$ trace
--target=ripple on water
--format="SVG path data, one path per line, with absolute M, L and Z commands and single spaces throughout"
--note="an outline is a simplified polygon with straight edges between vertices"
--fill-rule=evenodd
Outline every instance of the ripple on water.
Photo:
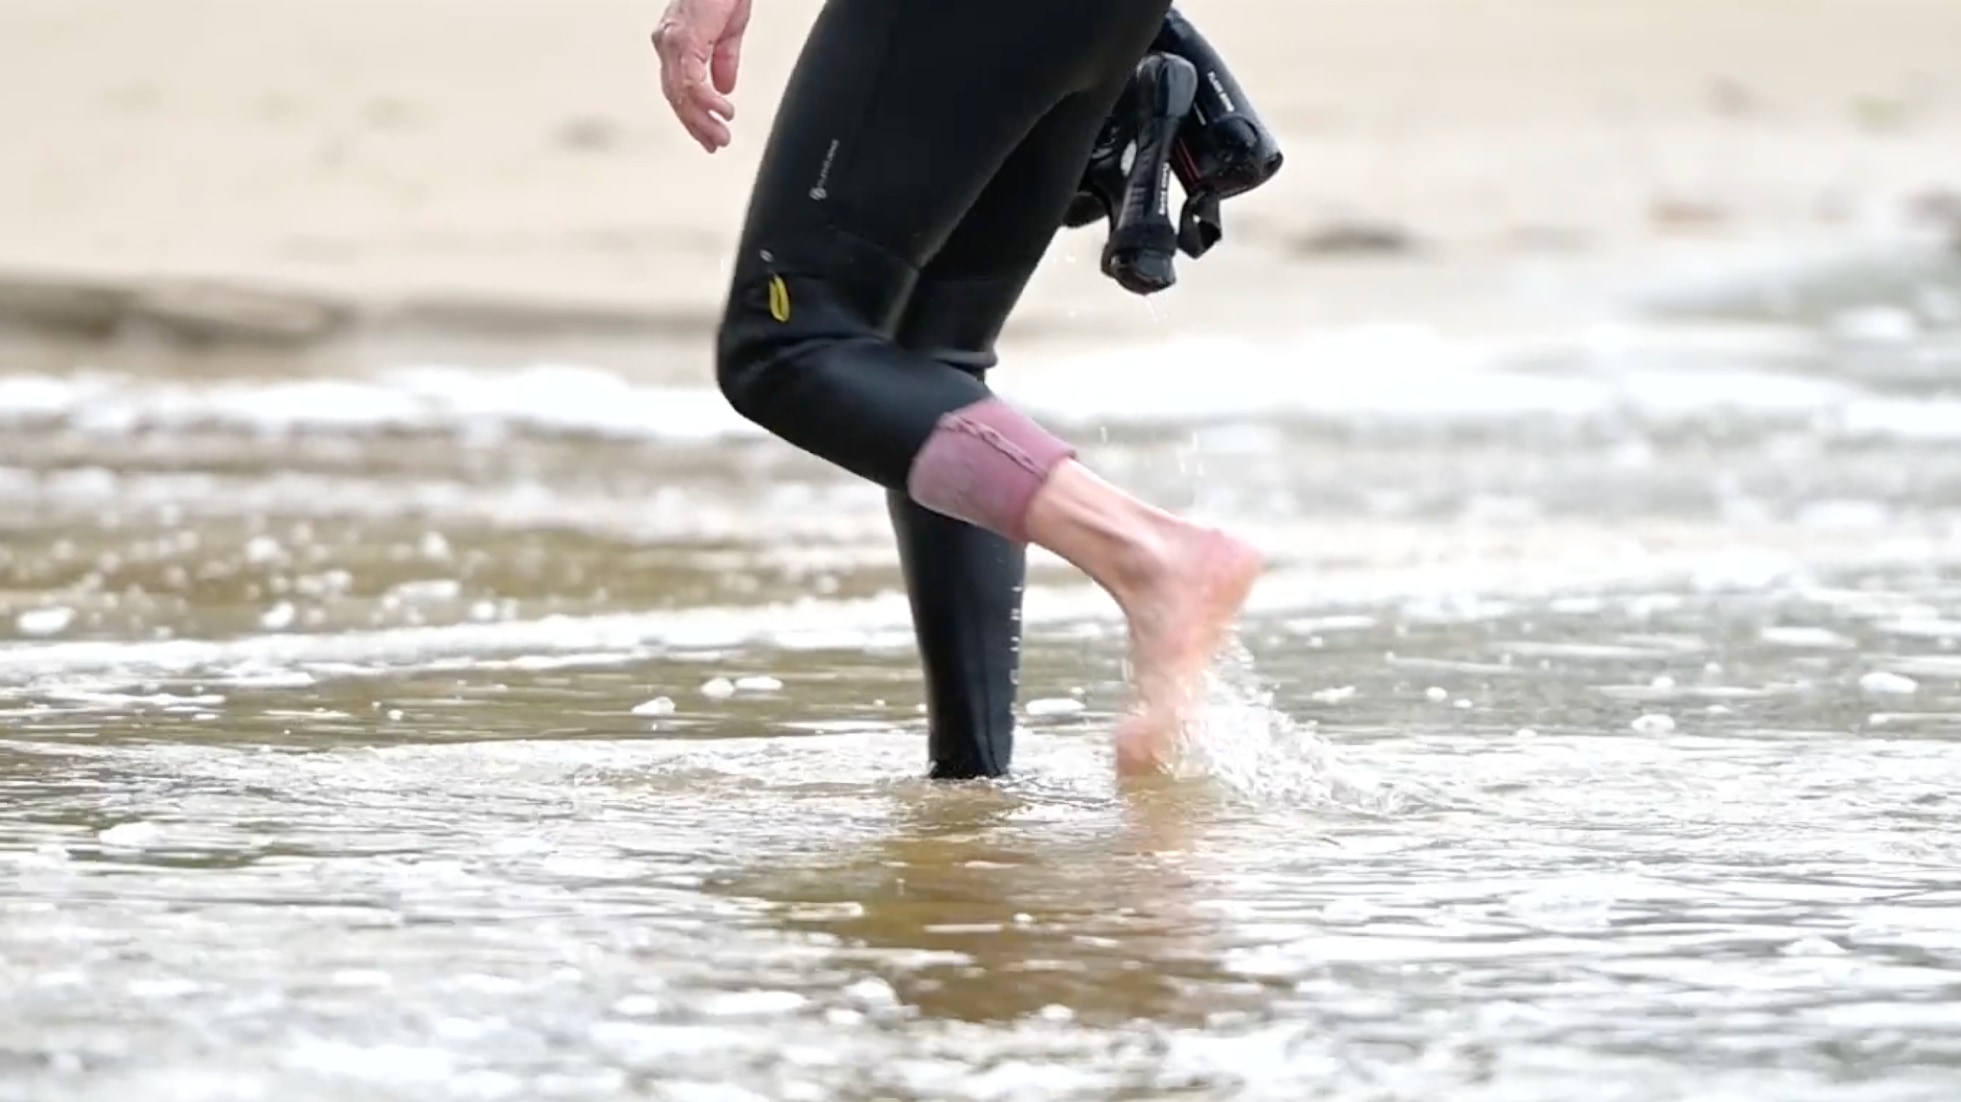
M 3 821 L 21 894 L 0 939 L 14 1051 L 28 1055 L 33 1089 L 108 1093 L 141 1079 L 193 1097 L 225 1071 L 322 1098 L 503 1089 L 596 1098 L 688 1062 L 703 1079 L 773 1099 L 869 1088 L 902 1098 L 1106 1097 L 1121 1090 L 1222 1092 L 1275 1099 L 1505 1083 L 1504 1098 L 1552 1097 L 1610 1065 L 1668 1082 L 1676 1069 L 1717 1061 L 1745 1095 L 1774 1080 L 1792 1097 L 1836 1097 L 1846 1079 L 1904 1098 L 1955 1054 L 1946 1014 L 1961 963 L 1951 837 L 1922 812 L 1961 781 L 1944 744 L 1739 730 L 1768 696 L 1736 696 L 1742 718 L 1635 738 L 1547 716 L 1580 715 L 1617 663 L 1589 650 L 1533 651 L 1554 664 L 1395 662 L 1363 643 L 1315 647 L 1288 631 L 1226 671 L 1197 749 L 1206 777 L 1139 801 L 1116 798 L 1103 777 L 1109 676 L 1083 678 L 1081 647 L 1066 635 L 1030 643 L 1027 691 L 1086 701 L 1081 712 L 1030 719 L 1018 782 L 941 788 L 910 779 L 923 748 L 909 706 L 880 722 L 868 693 L 910 701 L 903 657 L 838 686 L 857 720 L 813 721 L 826 654 L 741 646 L 717 659 L 728 670 L 768 668 L 783 688 L 718 700 L 678 692 L 671 719 L 704 712 L 693 737 L 450 738 L 409 722 L 401 738 L 250 738 L 247 714 L 291 691 L 224 701 L 235 742 L 153 735 L 65 748 L 29 739 L 1 747 L 9 789 L 36 797 Z M 494 677 L 509 715 L 631 713 L 657 657 L 643 667 L 398 673 L 389 694 L 438 729 L 461 723 L 469 686 Z M 1526 605 L 1495 621 L 1438 623 L 1400 636 L 1401 657 L 1513 650 Z M 1443 673 L 1460 693 L 1504 686 L 1470 713 L 1431 702 L 1425 681 Z M 98 705 L 110 724 L 142 707 L 188 725 L 163 691 Z M 1780 651 L 1758 633 L 1719 653 L 1734 672 Z M 1323 700 L 1276 669 L 1357 686 L 1352 697 Z M 1696 649 L 1643 646 L 1619 661 L 1671 661 Z M 323 679 L 310 692 L 372 694 L 373 681 Z M 1528 711 L 1545 732 L 1523 744 L 1512 735 Z M 314 715 L 288 707 L 278 719 L 303 733 Z M 188 1020 L 210 1048 L 180 1039 Z
M 923 703 L 882 494 L 754 440 L 702 393 L 582 369 L 397 371 L 344 380 L 0 379 L 0 497 L 14 521 L 0 563 L 0 981 L 0 1082 L 21 1099 L 798 1099 L 1437 1098 L 1515 1102 L 1697 1098 L 1912 1102 L 1953 1097 L 1961 1062 L 1956 723 L 1961 467 L 1904 381 L 1950 337 L 1925 310 L 1899 344 L 1899 318 L 1833 306 L 1770 337 L 1599 333 L 1514 357 L 1405 329 L 1230 353 L 1196 396 L 1181 351 L 1020 376 L 1028 398 L 1076 417 L 1102 394 L 1113 431 L 1085 451 L 1121 481 L 1244 527 L 1273 557 L 1237 654 L 1222 666 L 1182 777 L 1128 796 L 1112 789 L 1107 732 L 1122 705 L 1120 635 L 1110 604 L 1039 553 L 1030 560 L 1016 777 L 997 783 L 925 783 Z M 1304 355 L 1350 363 L 1339 387 L 1292 369 Z

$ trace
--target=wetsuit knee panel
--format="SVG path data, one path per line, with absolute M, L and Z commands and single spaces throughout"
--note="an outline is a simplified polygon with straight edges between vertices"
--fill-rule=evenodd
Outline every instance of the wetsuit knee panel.
M 787 302 L 790 294 L 786 283 L 780 291 L 767 283 L 760 285 L 737 285 L 731 292 L 729 304 L 716 331 L 715 352 L 717 382 L 725 397 L 738 412 L 756 421 L 773 379 L 780 375 L 780 367 L 793 357 L 796 347 L 814 338 L 807 323 L 799 324 L 800 333 L 791 331 L 785 322 L 777 322 L 771 312 L 770 302 Z
M 849 234 L 817 228 L 752 250 L 739 260 L 716 337 L 717 378 L 723 392 L 740 412 L 759 420 L 753 408 L 782 383 L 783 368 L 817 346 L 844 342 L 888 340 L 901 308 L 918 277 L 911 265 Z
M 907 485 L 915 458 L 944 416 L 989 397 L 986 387 L 971 375 L 904 350 L 891 333 L 901 304 L 917 277 L 908 265 L 847 251 L 831 254 L 824 262 L 758 249 L 734 278 L 716 338 L 717 377 L 722 391 L 739 414 L 784 440 L 893 490 Z

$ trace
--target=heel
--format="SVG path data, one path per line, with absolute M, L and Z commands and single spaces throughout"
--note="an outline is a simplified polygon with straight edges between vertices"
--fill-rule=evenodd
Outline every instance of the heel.
M 1277 140 L 1217 50 L 1182 13 L 1170 9 L 1152 49 L 1186 60 L 1198 71 L 1197 92 L 1191 122 L 1180 131 L 1174 163 L 1187 196 L 1211 192 L 1223 200 L 1241 195 L 1273 179 L 1285 161 Z

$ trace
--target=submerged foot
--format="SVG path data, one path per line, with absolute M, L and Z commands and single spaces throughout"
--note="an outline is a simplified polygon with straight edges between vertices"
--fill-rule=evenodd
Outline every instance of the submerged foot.
M 1137 695 L 1137 712 L 1120 723 L 1115 733 L 1117 772 L 1123 777 L 1140 777 L 1162 772 L 1169 766 L 1184 728 L 1202 695 L 1206 672 L 1226 641 L 1264 563 L 1253 546 L 1220 530 L 1181 523 L 1167 541 L 1159 562 L 1122 601 L 1130 626 L 1131 676 Z

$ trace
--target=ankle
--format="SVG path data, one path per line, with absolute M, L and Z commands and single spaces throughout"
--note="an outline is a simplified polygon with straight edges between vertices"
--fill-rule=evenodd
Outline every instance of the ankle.
M 1074 461 L 1062 462 L 1030 503 L 1028 526 L 1032 539 L 1084 571 L 1126 608 L 1164 575 L 1174 555 L 1178 519 L 1118 491 Z
M 1140 518 L 1140 522 L 1129 528 L 1115 538 L 1108 559 L 1108 577 L 1100 580 L 1120 606 L 1128 613 L 1137 600 L 1154 590 L 1171 568 L 1173 556 L 1172 540 L 1166 526 L 1155 518 Z

